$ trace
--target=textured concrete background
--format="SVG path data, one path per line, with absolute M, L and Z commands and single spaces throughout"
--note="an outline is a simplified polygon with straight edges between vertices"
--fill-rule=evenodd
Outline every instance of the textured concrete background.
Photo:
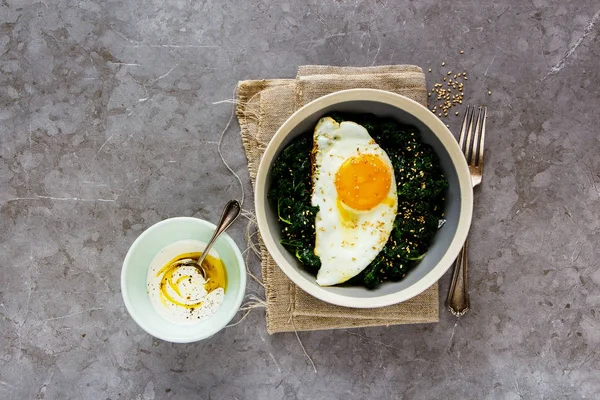
M 290 2 L 173 0 L 111 1 L 55 1 L 1 0 L 0 7 L 0 398 L 5 399 L 296 399 L 448 399 L 600 399 L 600 279 L 598 241 L 600 237 L 600 143 L 598 137 L 600 94 L 599 1 L 498 0 L 494 2 L 418 0 L 405 5 L 378 1 L 315 0 Z M 238 79 L 294 76 L 298 64 L 371 65 L 409 62 L 434 70 L 428 75 L 430 86 L 440 76 L 441 62 L 470 73 L 465 102 L 489 105 L 486 177 L 477 191 L 470 252 L 472 311 L 459 320 L 442 310 L 440 324 L 298 334 L 319 371 L 315 374 L 294 334 L 267 335 L 262 310 L 253 311 L 243 322 L 199 344 L 175 345 L 155 340 L 138 328 L 126 312 L 121 299 L 119 279 L 121 263 L 131 242 L 148 226 L 170 216 L 196 216 L 215 221 L 225 200 L 241 195 L 238 184 L 217 158 L 216 143 L 231 114 L 231 103 L 212 104 L 230 98 Z M 251 191 L 236 124 L 225 136 L 226 157 Z M 243 247 L 245 224 L 240 221 L 230 231 Z M 442 280 L 440 297 L 446 297 L 448 275 Z M 456 133 L 460 121 L 457 116 L 448 123 Z M 250 268 L 258 273 L 258 261 L 252 258 Z M 252 282 L 248 292 L 263 293 Z M 253 209 L 248 195 L 244 208 Z

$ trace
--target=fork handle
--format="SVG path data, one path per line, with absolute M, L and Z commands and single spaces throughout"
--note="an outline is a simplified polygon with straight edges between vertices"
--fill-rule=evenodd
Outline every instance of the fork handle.
M 459 317 L 465 314 L 468 310 L 470 305 L 467 282 L 467 249 L 468 245 L 466 240 L 456 260 L 455 266 L 448 296 L 446 301 L 446 305 L 449 311 L 455 316 Z

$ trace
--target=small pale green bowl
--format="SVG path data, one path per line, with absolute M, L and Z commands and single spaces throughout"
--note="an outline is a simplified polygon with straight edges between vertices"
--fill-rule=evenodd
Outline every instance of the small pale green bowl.
M 171 243 L 182 240 L 193 239 L 208 242 L 217 227 L 213 224 L 200 219 L 188 217 L 178 217 L 165 220 L 155 224 L 142 233 L 134 242 L 126 255 L 121 272 L 121 289 L 124 302 L 129 314 L 140 327 L 153 336 L 166 341 L 178 343 L 186 343 L 198 341 L 210 337 L 226 326 L 233 318 L 239 309 L 244 297 L 247 277 L 245 264 L 241 252 L 231 237 L 224 232 L 214 245 L 226 269 L 228 281 L 224 300 L 216 314 L 194 325 L 177 325 L 160 316 L 153 307 L 147 292 L 147 274 L 152 260 L 159 251 Z

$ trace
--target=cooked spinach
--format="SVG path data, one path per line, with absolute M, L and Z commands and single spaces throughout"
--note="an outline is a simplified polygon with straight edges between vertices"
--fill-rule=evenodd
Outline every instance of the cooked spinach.
M 311 153 L 313 145 L 311 135 L 306 134 L 296 138 L 281 152 L 272 166 L 271 175 L 271 184 L 268 194 L 269 201 L 277 210 L 282 237 L 281 244 L 289 251 L 296 256 L 303 265 L 310 271 L 316 273 L 321 265 L 319 257 L 314 254 L 315 236 L 314 221 L 319 208 L 311 205 L 312 182 L 311 177 Z
M 337 121 L 351 120 L 365 127 L 371 136 L 386 152 L 392 163 L 397 184 L 398 200 L 398 211 L 391 234 L 384 248 L 362 273 L 347 282 L 373 288 L 386 280 L 396 281 L 400 280 L 423 258 L 438 228 L 438 221 L 443 218 L 444 198 L 448 183 L 440 168 L 438 157 L 430 146 L 422 142 L 416 128 L 402 124 L 390 118 L 380 118 L 370 114 L 349 114 L 335 113 L 330 116 Z M 282 236 L 281 243 L 310 271 L 316 274 L 321 264 L 319 258 L 314 254 L 315 236 L 314 220 L 319 208 L 311 206 L 311 169 L 312 133 L 307 133 L 296 138 L 283 150 L 273 165 L 271 173 L 271 187 L 268 194 L 270 202 L 277 209 Z

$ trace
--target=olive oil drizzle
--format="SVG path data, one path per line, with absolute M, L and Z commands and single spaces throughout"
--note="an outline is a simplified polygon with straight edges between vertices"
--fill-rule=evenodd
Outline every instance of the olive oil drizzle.
M 171 288 L 181 299 L 182 297 L 179 285 L 184 281 L 193 279 L 192 275 L 182 275 L 175 280 L 174 275 L 181 267 L 190 266 L 194 263 L 185 264 L 184 260 L 189 259 L 196 261 L 202 256 L 202 252 L 193 252 L 191 253 L 184 253 L 174 258 L 167 263 L 157 272 L 156 277 L 162 276 L 160 283 L 160 291 L 163 297 L 169 302 L 177 306 L 189 309 L 193 309 L 199 307 L 203 304 L 203 300 L 192 300 L 192 303 L 185 303 L 172 297 L 167 287 Z M 226 290 L 227 282 L 227 278 L 226 271 L 220 259 L 208 255 L 205 260 L 202 266 L 206 274 L 206 282 L 203 284 L 207 294 L 219 288 Z

